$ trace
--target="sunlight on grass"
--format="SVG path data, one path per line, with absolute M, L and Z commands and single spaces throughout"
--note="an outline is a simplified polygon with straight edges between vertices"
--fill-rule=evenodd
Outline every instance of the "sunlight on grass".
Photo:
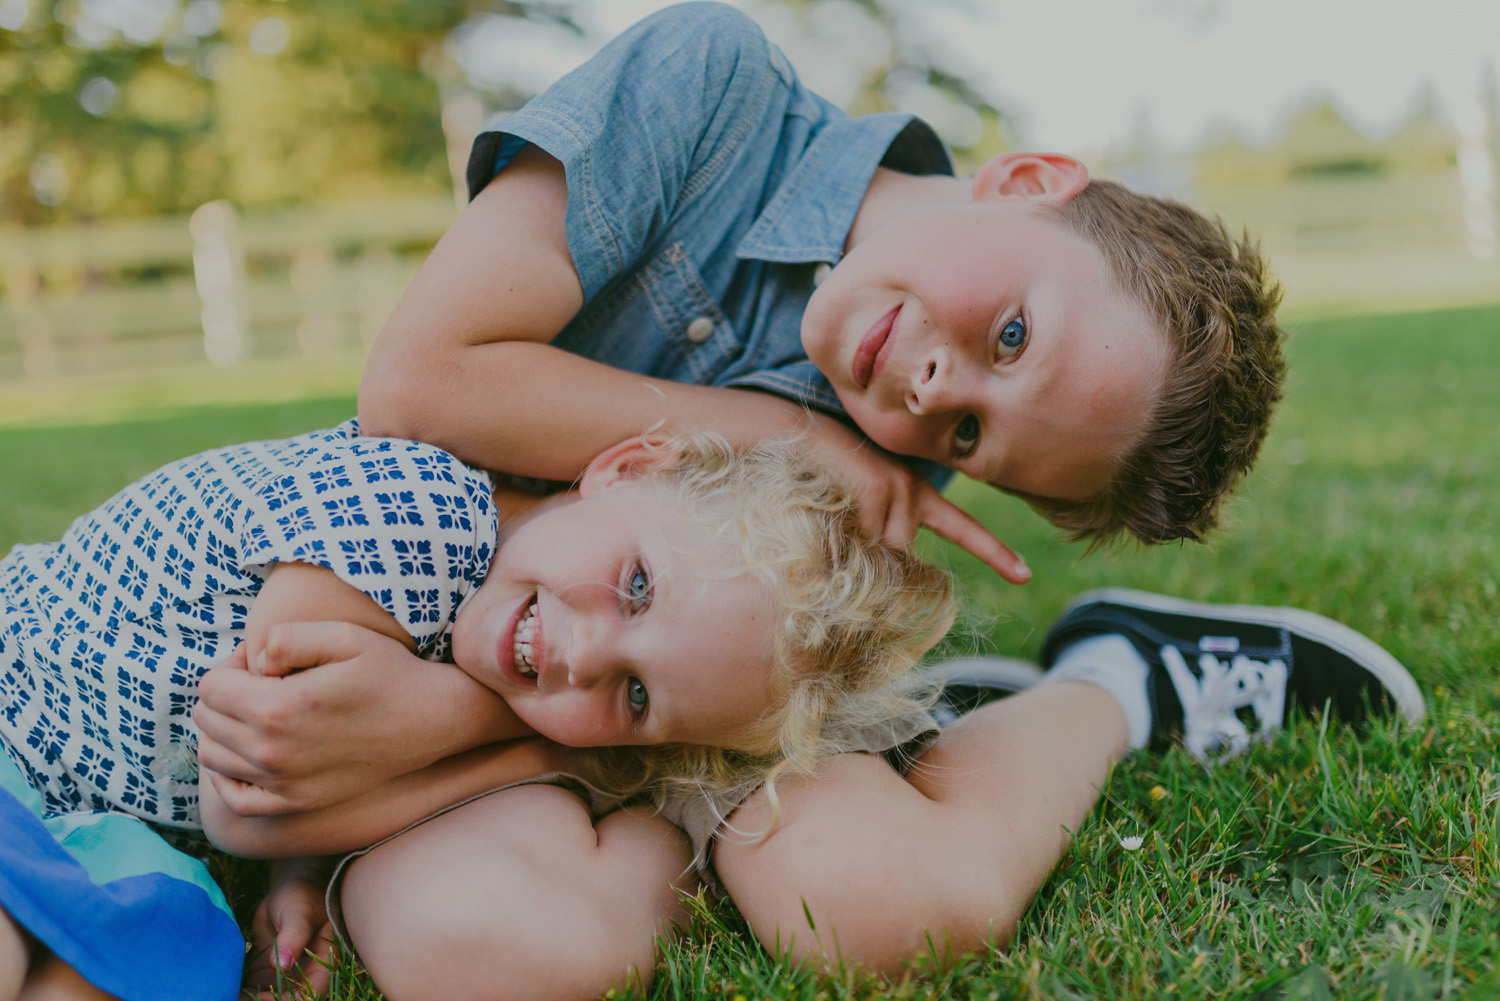
M 1308 322 L 1291 343 L 1292 376 L 1279 424 L 1213 545 L 1130 549 L 1083 559 L 1019 503 L 973 483 L 952 492 L 1026 556 L 1037 578 L 1024 589 L 998 583 L 965 554 L 929 541 L 926 551 L 956 572 L 969 611 L 947 650 L 1033 655 L 1058 607 L 1079 590 L 1105 584 L 1136 586 L 1201 599 L 1299 605 L 1334 616 L 1371 635 L 1408 664 L 1428 695 L 1430 718 L 1418 728 L 1384 722 L 1360 732 L 1303 718 L 1268 744 L 1208 772 L 1181 752 L 1136 755 L 1119 767 L 1060 867 L 1027 914 L 1010 953 L 978 956 L 946 972 L 920 966 L 914 979 L 893 986 L 846 971 L 831 976 L 793 967 L 757 946 L 731 905 L 695 906 L 690 935 L 665 949 L 650 998 L 721 998 L 1351 998 L 1493 997 L 1500 993 L 1500 507 L 1500 395 L 1491 388 L 1500 366 L 1500 308 Z M 186 407 L 205 397 L 186 394 L 120 406 L 133 418 L 99 426 L 0 430 L 0 546 L 55 537 L 68 520 L 158 463 L 213 445 L 329 425 L 353 413 L 353 377 L 303 374 L 317 400 L 287 404 L 294 386 L 267 383 L 259 405 Z M 219 859 L 219 871 L 237 904 L 251 907 L 261 870 L 254 865 Z M 333 998 L 378 998 L 362 974 L 345 965 Z M 237 401 L 245 386 L 195 387 Z M 83 412 L 87 422 L 102 420 L 103 407 Z
M 312 361 L 302 358 L 243 362 L 229 368 L 196 366 L 145 374 L 64 379 L 7 384 L 0 398 L 0 429 L 110 423 L 155 418 L 206 405 L 241 405 L 287 403 L 314 398 L 355 395 L 364 358 L 361 352 Z

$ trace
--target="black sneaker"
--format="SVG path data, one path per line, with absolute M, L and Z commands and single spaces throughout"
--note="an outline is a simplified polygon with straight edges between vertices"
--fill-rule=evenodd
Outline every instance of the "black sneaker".
M 1093 635 L 1118 634 L 1127 638 L 1152 668 L 1148 692 L 1153 719 L 1152 741 L 1180 734 L 1188 750 L 1201 759 L 1232 757 L 1282 724 L 1291 705 L 1320 712 L 1326 705 L 1340 721 L 1358 722 L 1371 710 L 1398 713 L 1413 722 L 1425 716 L 1423 696 L 1406 668 L 1379 645 L 1349 627 L 1312 612 L 1291 608 L 1201 603 L 1122 588 L 1104 588 L 1075 597 L 1047 633 L 1040 658 L 1049 667 L 1066 647 Z
M 983 705 L 1025 689 L 1039 681 L 1043 674 L 1039 667 L 1027 661 L 999 656 L 977 656 L 946 660 L 923 668 L 921 673 L 925 679 L 942 685 L 942 690 L 932 711 L 940 727 L 946 727 L 959 718 Z

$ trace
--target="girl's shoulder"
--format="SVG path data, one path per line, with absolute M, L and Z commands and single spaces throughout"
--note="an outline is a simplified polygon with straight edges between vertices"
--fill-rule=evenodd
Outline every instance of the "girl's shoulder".
M 367 486 L 405 483 L 413 487 L 423 484 L 456 486 L 488 497 L 492 490 L 492 478 L 486 471 L 472 467 L 438 446 L 410 439 L 364 436 L 360 432 L 357 418 L 352 418 L 335 427 L 310 432 L 288 439 L 253 442 L 219 451 L 237 467 L 258 468 L 262 475 L 254 479 L 264 484 L 269 479 L 271 487 L 306 479 L 316 495 L 353 488 L 363 492 Z

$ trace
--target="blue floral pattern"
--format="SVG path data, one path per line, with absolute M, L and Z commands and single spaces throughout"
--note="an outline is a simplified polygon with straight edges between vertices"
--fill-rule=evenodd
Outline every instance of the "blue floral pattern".
M 487 573 L 497 532 L 490 477 L 434 447 L 404 440 L 360 437 L 356 421 L 329 430 L 214 450 L 173 463 L 131 485 L 95 511 L 76 520 L 58 543 L 16 546 L 0 563 L 0 744 L 39 790 L 50 813 L 117 808 L 164 826 L 193 830 L 199 826 L 196 767 L 197 730 L 190 719 L 200 677 L 240 642 L 252 603 L 273 563 L 296 561 L 324 566 L 377 602 L 407 629 L 424 658 L 443 659 L 458 608 Z

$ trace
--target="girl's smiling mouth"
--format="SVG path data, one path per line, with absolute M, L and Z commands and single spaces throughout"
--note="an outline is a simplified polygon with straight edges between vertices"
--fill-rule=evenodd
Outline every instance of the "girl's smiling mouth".
M 520 607 L 502 632 L 497 645 L 497 658 L 502 675 L 516 684 L 535 686 L 538 680 L 538 664 L 542 662 L 543 638 L 537 595 L 534 591 Z
M 894 343 L 895 324 L 902 307 L 899 303 L 875 322 L 858 345 L 851 364 L 851 373 L 856 384 L 862 389 L 867 388 L 887 358 Z

